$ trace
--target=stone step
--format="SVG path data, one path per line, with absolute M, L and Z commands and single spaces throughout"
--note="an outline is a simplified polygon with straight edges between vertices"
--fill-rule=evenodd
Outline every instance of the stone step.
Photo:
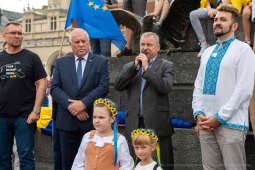
M 203 170 L 202 165 L 201 153 L 199 140 L 195 135 L 194 129 L 190 129 L 174 128 L 175 132 L 172 138 L 173 140 L 173 144 L 174 158 L 175 166 L 174 170 Z M 36 134 L 35 154 L 36 158 L 36 170 L 53 170 L 53 150 L 50 136 L 41 135 L 38 131 Z M 255 170 L 255 161 L 254 163 L 255 155 L 255 143 L 252 135 L 248 135 L 245 144 L 247 160 L 247 170 Z
M 170 94 L 169 93 L 170 103 L 170 114 L 175 117 L 181 119 L 188 121 L 193 122 L 191 103 L 192 102 L 193 84 L 196 77 L 197 71 L 200 63 L 200 59 L 196 57 L 199 50 L 199 48 L 195 34 L 190 26 L 186 35 L 186 41 L 183 46 L 182 51 L 168 54 L 167 56 L 166 52 L 162 52 L 161 57 L 162 57 L 173 62 L 175 67 L 175 78 L 174 85 Z M 199 141 L 196 137 L 193 129 L 185 129 L 175 128 L 175 133 L 173 136 L 173 143 L 175 166 L 175 170 L 202 170 L 201 152 L 200 149 Z M 109 58 L 110 84 L 110 91 L 108 96 L 114 100 L 119 106 L 119 110 L 123 111 L 127 110 L 126 102 L 127 98 L 125 92 L 118 92 L 113 87 L 114 82 L 121 69 L 124 64 L 134 60 L 135 56 L 124 56 L 120 58 Z M 43 135 L 37 132 L 36 137 L 35 151 L 36 159 L 36 170 L 49 170 L 53 169 L 53 158 L 51 137 Z M 255 170 L 255 143 L 252 135 L 248 135 L 246 141 L 245 148 L 246 146 L 247 164 L 247 170 Z M 207 39 L 210 44 L 214 44 L 216 40 L 212 33 L 212 21 L 203 20 L 202 23 L 205 34 Z M 237 32 L 236 37 L 243 41 L 243 35 L 241 25 L 241 21 L 239 21 L 239 28 Z M 139 44 L 135 44 L 136 48 L 139 49 Z M 254 24 L 253 29 L 254 31 Z

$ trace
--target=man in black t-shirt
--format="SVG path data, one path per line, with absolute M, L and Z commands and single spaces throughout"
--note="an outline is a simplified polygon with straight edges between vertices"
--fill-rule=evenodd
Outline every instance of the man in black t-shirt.
M 0 169 L 12 169 L 11 154 L 12 142 L 11 142 L 14 136 L 16 137 L 17 148 L 20 161 L 20 167 L 27 170 L 35 170 L 34 155 L 34 135 L 36 128 L 36 122 L 39 118 L 41 105 L 45 96 L 46 86 L 46 73 L 40 60 L 39 56 L 32 52 L 21 47 L 23 39 L 22 27 L 19 23 L 11 22 L 4 27 L 3 37 L 7 44 L 8 48 L 0 53 Z

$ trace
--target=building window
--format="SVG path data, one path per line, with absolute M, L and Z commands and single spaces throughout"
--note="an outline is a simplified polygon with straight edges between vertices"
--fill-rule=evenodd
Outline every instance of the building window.
M 56 16 L 52 16 L 51 19 L 51 30 L 56 30 L 57 27 Z
M 31 32 L 31 19 L 26 19 L 25 22 L 25 32 Z

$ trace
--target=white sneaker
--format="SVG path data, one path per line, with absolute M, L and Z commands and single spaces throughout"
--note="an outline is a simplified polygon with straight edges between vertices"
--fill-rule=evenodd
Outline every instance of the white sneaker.
M 204 52 L 209 46 L 204 44 L 201 44 L 201 48 L 199 54 L 198 52 L 197 57 L 201 57 Z

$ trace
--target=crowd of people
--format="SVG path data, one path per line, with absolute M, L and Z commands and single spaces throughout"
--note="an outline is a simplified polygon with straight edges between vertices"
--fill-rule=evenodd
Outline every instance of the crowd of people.
M 125 129 L 131 136 L 123 136 L 117 131 L 116 116 L 119 112 L 116 104 L 106 97 L 109 91 L 109 82 L 108 59 L 103 56 L 90 52 L 91 41 L 87 32 L 79 28 L 74 28 L 69 35 L 69 44 L 72 49 L 71 53 L 57 59 L 52 78 L 50 90 L 53 100 L 54 125 L 53 129 L 54 157 L 54 170 L 77 170 L 102 169 L 111 170 L 115 169 L 130 170 L 134 168 L 138 170 L 174 170 L 174 157 L 172 143 L 173 128 L 169 116 L 169 93 L 174 82 L 174 67 L 173 63 L 160 57 L 160 42 L 159 37 L 156 33 L 150 32 L 143 33 L 140 38 L 140 52 L 134 60 L 124 65 L 114 83 L 114 88 L 119 91 L 126 90 L 127 94 L 127 110 L 125 116 Z M 216 44 L 205 48 L 201 47 L 201 60 L 194 86 L 192 106 L 197 124 L 195 129 L 200 141 L 202 157 L 202 165 L 205 170 L 246 170 L 245 142 L 246 134 L 249 128 L 248 108 L 250 103 L 250 113 L 255 117 L 255 89 L 253 93 L 255 71 L 253 64 L 255 60 L 255 55 L 248 43 L 236 39 L 235 33 L 238 28 L 238 20 L 241 8 L 234 3 L 235 0 L 225 2 L 220 5 L 214 4 L 217 9 L 212 9 L 210 2 L 202 0 L 205 4 L 206 9 L 201 8 L 190 13 L 192 26 L 200 27 L 199 16 L 214 18 L 213 32 L 217 39 Z M 5 41 L 4 50 L 0 52 L 0 169 L 12 170 L 12 145 L 15 136 L 21 170 L 35 170 L 34 143 L 34 136 L 36 128 L 36 122 L 40 116 L 40 108 L 46 95 L 47 81 L 47 76 L 39 56 L 31 51 L 22 48 L 23 34 L 21 24 L 14 22 L 10 22 L 4 27 L 3 36 Z M 250 3 L 245 7 L 246 15 L 250 16 Z M 127 1 L 131 11 L 132 4 L 139 1 Z M 203 32 L 199 32 L 200 37 Z
M 230 4 L 234 7 L 238 9 L 239 14 L 242 14 L 242 26 L 244 37 L 244 42 L 252 46 L 253 46 L 251 39 L 251 28 L 252 6 L 252 0 L 200 0 L 200 8 L 196 9 L 197 10 L 190 11 L 189 20 L 190 18 L 190 23 L 195 33 L 198 40 L 200 47 L 200 52 L 196 55 L 200 58 L 205 50 L 209 45 L 206 39 L 201 23 L 200 19 L 213 19 L 216 14 L 216 8 L 221 4 Z M 123 9 L 130 11 L 139 16 L 144 17 L 147 15 L 152 15 L 155 22 L 162 24 L 163 19 L 164 19 L 170 10 L 170 8 L 174 0 L 155 0 L 155 6 L 154 11 L 150 14 L 146 14 L 146 0 L 138 1 L 127 0 L 123 0 Z M 133 54 L 132 49 L 133 30 L 127 28 L 125 32 L 125 36 L 127 43 L 125 48 L 117 55 L 118 57 L 125 56 L 129 56 Z M 178 43 L 185 43 L 185 35 L 189 25 L 186 25 L 184 29 L 179 31 L 180 32 L 176 35 L 173 34 L 171 38 Z M 255 51 L 255 46 L 252 50 Z M 101 53 L 102 55 L 105 53 Z M 107 56 L 109 56 L 109 52 Z
M 200 45 L 200 51 L 197 56 L 201 57 L 203 53 L 209 46 L 209 45 L 206 40 L 206 38 L 203 31 L 202 26 L 200 22 L 200 19 L 212 19 L 215 17 L 216 13 L 216 8 L 221 4 L 230 4 L 237 9 L 238 9 L 239 14 L 243 13 L 242 17 L 243 28 L 244 36 L 244 40 L 247 44 L 251 45 L 250 34 L 251 26 L 251 16 L 252 4 L 251 0 L 222 0 L 224 1 L 218 0 L 201 0 L 201 5 L 199 9 L 195 10 L 190 13 L 190 21 L 194 31 L 195 31 L 198 40 Z M 243 12 L 242 11 L 243 8 Z

